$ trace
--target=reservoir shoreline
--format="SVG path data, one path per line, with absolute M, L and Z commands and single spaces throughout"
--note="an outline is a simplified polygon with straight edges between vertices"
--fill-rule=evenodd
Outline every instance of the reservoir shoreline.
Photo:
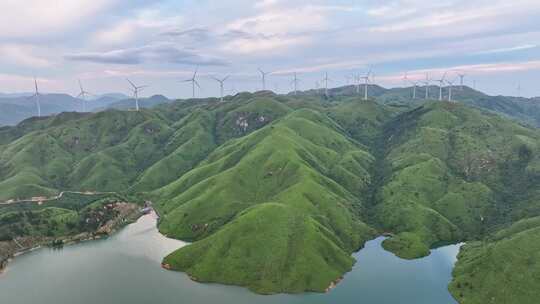
M 137 204 L 131 203 L 126 203 L 130 205 L 131 209 L 127 214 L 120 214 L 109 222 L 100 227 L 96 231 L 90 232 L 83 232 L 78 234 L 65 236 L 56 238 L 46 237 L 26 237 L 12 240 L 0 242 L 0 275 L 6 272 L 9 265 L 14 259 L 20 256 L 46 247 L 53 248 L 73 245 L 89 241 L 98 240 L 112 236 L 123 228 L 132 223 L 136 222 L 139 218 L 145 214 L 139 209 Z

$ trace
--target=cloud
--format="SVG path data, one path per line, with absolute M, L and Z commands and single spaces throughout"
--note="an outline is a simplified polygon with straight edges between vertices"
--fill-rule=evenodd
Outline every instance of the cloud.
M 426 73 L 430 75 L 438 75 L 442 76 L 446 71 L 448 78 L 457 77 L 457 73 L 464 73 L 468 75 L 496 75 L 502 73 L 540 70 L 540 60 L 534 60 L 530 61 L 510 62 L 487 63 L 483 64 L 459 65 L 449 66 L 438 68 L 411 70 L 407 72 L 407 77 L 412 80 L 424 80 L 426 76 Z M 400 82 L 404 74 L 390 74 L 384 76 L 378 77 L 378 80 L 386 82 Z
M 167 36 L 180 38 L 184 38 L 185 37 L 191 40 L 198 42 L 202 42 L 210 40 L 211 39 L 216 37 L 215 33 L 211 32 L 211 31 L 205 28 L 190 28 L 192 29 L 184 30 L 170 30 L 162 33 L 162 35 Z
M 386 22 L 370 27 L 369 31 L 382 33 L 401 32 L 420 30 L 426 31 L 432 29 L 448 28 L 456 34 L 462 34 L 461 31 L 469 32 L 479 28 L 487 31 L 496 27 L 506 26 L 512 24 L 515 17 L 521 15 L 527 16 L 540 9 L 540 2 L 531 0 L 518 0 L 510 1 L 498 0 L 484 1 L 480 0 L 476 1 L 455 0 L 439 1 L 400 0 L 394 2 L 390 5 L 386 5 L 375 8 L 367 12 L 373 17 L 377 17 L 381 20 L 386 20 L 388 15 L 393 16 L 388 12 L 400 12 L 415 9 L 417 14 L 409 14 L 404 18 L 399 18 L 395 21 L 391 22 Z M 460 26 L 459 30 L 451 26 Z M 507 18 L 504 16 L 513 16 L 514 18 Z
M 34 76 L 29 76 L 14 74 L 0 73 L 0 82 L 7 88 L 9 88 L 10 92 L 30 92 L 34 90 Z M 37 80 L 39 87 L 40 92 L 44 92 L 59 91 L 65 89 L 64 83 L 56 79 L 48 78 L 43 78 L 37 77 L 36 81 Z
M 0 38 L 20 38 L 39 37 L 58 34 L 73 30 L 78 27 L 81 23 L 90 19 L 99 13 L 113 6 L 118 0 L 56 0 L 52 1 L 34 0 L 21 1 L 15 0 L 2 0 L 0 3 L 0 19 L 4 25 L 0 34 Z
M 251 36 L 247 38 L 236 38 L 222 46 L 222 50 L 227 52 L 239 54 L 244 54 L 265 53 L 267 56 L 273 52 L 281 51 L 296 46 L 309 43 L 309 39 L 305 37 L 278 37 L 280 36 L 272 37 L 259 36 L 257 37 Z
M 209 56 L 200 55 L 190 50 L 181 49 L 172 44 L 165 43 L 153 44 L 140 47 L 120 49 L 104 52 L 90 52 L 65 55 L 65 59 L 72 61 L 81 61 L 108 64 L 115 64 L 134 65 L 146 63 L 164 63 L 211 66 L 223 66 L 229 63 L 221 59 Z
M 8 64 L 28 67 L 37 68 L 44 68 L 49 67 L 53 64 L 50 61 L 39 56 L 35 55 L 36 51 L 34 47 L 28 45 L 12 44 L 4 44 L 0 46 L 0 61 L 4 62 L 4 64 Z
M 223 45 L 221 49 L 227 52 L 243 54 L 285 52 L 293 48 L 304 47 L 313 42 L 317 33 L 332 28 L 331 15 L 337 12 L 350 12 L 356 10 L 356 6 L 322 5 L 308 4 L 302 5 L 276 0 L 266 0 L 255 3 L 255 7 L 260 12 L 246 17 L 235 19 L 224 26 L 224 35 L 229 35 L 229 39 Z
M 476 54 L 492 54 L 505 53 L 530 49 L 539 47 L 537 46 L 539 45 L 531 44 L 523 44 L 525 45 L 520 45 L 512 47 L 505 48 L 501 48 L 488 50 L 476 52 Z
M 183 19 L 182 16 L 165 16 L 163 11 L 155 9 L 142 9 L 137 11 L 134 15 L 117 21 L 111 25 L 104 26 L 100 30 L 93 34 L 91 40 L 95 43 L 102 45 L 121 45 L 131 41 L 144 39 L 145 36 L 153 36 L 157 32 L 162 32 L 168 29 L 182 26 Z

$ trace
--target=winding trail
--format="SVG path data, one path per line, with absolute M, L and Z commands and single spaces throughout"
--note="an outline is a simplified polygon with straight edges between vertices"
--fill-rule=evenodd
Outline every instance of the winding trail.
M 84 192 L 78 191 L 63 191 L 58 194 L 58 195 L 51 197 L 37 197 L 29 199 L 15 200 L 9 200 L 4 202 L 0 202 L 0 205 L 9 205 L 23 203 L 41 203 L 54 200 L 57 200 L 63 197 L 64 194 L 67 193 L 85 195 L 90 195 L 111 194 L 115 194 L 118 192 L 98 192 L 88 191 Z

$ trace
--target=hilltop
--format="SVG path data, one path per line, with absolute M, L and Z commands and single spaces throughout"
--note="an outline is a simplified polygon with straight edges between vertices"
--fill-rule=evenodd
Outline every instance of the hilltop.
M 540 97 L 532 98 L 526 98 L 506 96 L 491 96 L 467 86 L 453 86 L 453 100 L 482 109 L 493 111 L 520 122 L 540 128 Z M 438 99 L 440 87 L 433 85 L 427 87 L 429 99 L 425 99 L 426 86 L 417 86 L 416 99 L 412 100 L 413 87 L 386 88 L 370 83 L 368 90 L 370 98 L 381 104 L 399 105 L 411 108 L 418 106 L 430 100 Z M 28 98 L 32 93 L 0 94 L 0 125 L 14 125 L 25 119 L 36 116 L 36 108 L 34 100 Z M 82 100 L 73 97 L 66 94 L 43 94 L 42 99 L 42 111 L 44 115 L 52 115 L 65 112 L 82 110 Z M 96 96 L 86 102 L 87 111 L 101 111 L 112 108 L 124 110 L 134 109 L 135 105 L 134 99 L 118 92 Z M 333 102 L 355 98 L 361 98 L 364 93 L 364 84 L 357 89 L 353 84 L 329 89 L 329 95 Z M 162 95 L 155 95 L 148 97 L 140 98 L 139 103 L 141 108 L 151 108 L 161 104 L 168 103 L 174 101 Z M 297 92 L 297 96 L 313 101 L 320 100 L 323 95 L 324 91 L 320 89 L 311 89 Z M 446 86 L 443 90 L 443 99 L 448 100 L 448 89 Z M 292 92 L 283 96 L 294 97 Z M 187 100 L 176 100 L 182 102 Z
M 536 127 L 540 127 L 540 107 L 539 98 L 529 98 L 505 96 L 491 96 L 467 86 L 454 86 L 452 90 L 452 99 L 457 102 L 498 113 L 515 120 Z M 385 88 L 371 83 L 368 87 L 369 96 L 382 104 L 390 104 L 407 106 L 412 108 L 439 98 L 439 87 L 434 85 L 426 86 L 418 86 L 416 89 L 416 99 L 412 99 L 413 91 L 413 87 L 409 87 Z M 350 85 L 329 89 L 329 95 L 332 99 L 337 100 L 344 98 L 356 97 L 360 98 L 364 93 L 364 85 L 361 85 L 358 93 L 356 86 Z M 301 96 L 323 96 L 323 90 L 308 90 L 297 93 Z M 448 87 L 444 87 L 442 92 L 443 100 L 448 100 Z M 425 99 L 427 89 L 429 99 Z M 287 95 L 291 96 L 294 94 L 290 93 Z
M 456 269 L 456 282 L 464 281 L 471 270 L 489 274 L 492 268 L 485 267 L 493 256 L 483 254 L 484 250 L 496 251 L 500 259 L 507 259 L 509 269 L 519 269 L 523 263 L 499 244 L 512 236 L 496 237 L 503 231 L 540 214 L 540 131 L 513 121 L 490 111 L 463 103 L 429 101 L 418 103 L 381 102 L 344 94 L 327 99 L 317 95 L 284 96 L 265 91 L 228 96 L 223 104 L 214 98 L 161 103 L 139 112 L 111 109 L 96 113 L 63 113 L 55 116 L 29 119 L 13 127 L 0 128 L 0 200 L 33 196 L 51 196 L 63 190 L 112 191 L 151 200 L 162 216 L 159 228 L 164 235 L 193 242 L 164 258 L 163 262 L 170 269 L 185 271 L 196 281 L 242 285 L 260 293 L 323 291 L 353 266 L 351 253 L 362 247 L 365 242 L 383 233 L 391 236 L 382 245 L 400 257 L 411 259 L 427 255 L 430 249 L 446 243 L 471 242 L 460 256 Z M 512 277 L 508 286 L 519 286 L 524 278 Z M 537 237 L 537 229 L 527 229 L 527 239 Z M 534 246 L 524 251 L 527 259 L 534 258 Z M 482 285 L 482 293 L 491 293 L 495 286 Z M 481 266 L 467 267 L 471 255 Z M 453 294 L 460 300 L 460 293 L 452 287 Z

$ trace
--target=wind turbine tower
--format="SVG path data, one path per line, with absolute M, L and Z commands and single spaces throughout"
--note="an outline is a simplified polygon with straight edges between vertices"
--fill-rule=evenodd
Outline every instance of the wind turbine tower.
M 291 84 L 293 84 L 294 90 L 294 94 L 296 97 L 298 89 L 298 84 L 300 81 L 297 76 L 297 74 L 298 73 L 294 72 L 293 79 L 291 82 Z
M 425 99 L 428 100 L 429 98 L 429 90 L 430 80 L 429 75 L 430 74 L 426 73 L 426 77 L 424 81 L 423 82 L 424 86 L 425 84 Z
M 332 80 L 328 78 L 328 74 L 329 73 L 325 72 L 325 76 L 324 76 L 323 80 L 325 84 L 325 95 L 327 99 L 329 97 L 328 86 L 328 82 Z
M 270 72 L 266 72 L 261 69 L 262 68 L 258 68 L 258 72 L 259 71 L 261 75 L 262 85 L 262 90 L 266 90 L 266 76 L 272 73 Z
M 372 72 L 371 67 L 370 69 L 366 75 L 362 77 L 358 78 L 364 80 L 365 89 L 364 90 L 364 100 L 367 100 L 368 98 L 368 86 L 370 78 Z
M 442 93 L 443 87 L 447 73 L 448 72 L 445 72 L 442 77 L 441 79 L 435 81 L 439 82 L 439 101 L 442 101 L 443 99 Z
M 220 102 L 223 102 L 224 100 L 224 83 L 229 77 L 229 75 L 227 75 L 227 76 L 221 79 L 215 77 L 211 77 L 220 84 Z
M 464 85 L 464 79 L 466 75 L 467 74 L 462 73 L 458 73 L 458 75 L 460 79 L 460 90 L 463 91 Z
M 455 79 L 454 81 L 450 81 L 448 80 L 445 82 L 447 82 L 449 86 L 448 89 L 448 101 L 452 102 L 452 89 L 454 85 Z
M 136 111 L 139 111 L 139 92 L 143 90 L 144 88 L 148 87 L 147 85 L 137 86 L 132 82 L 128 79 L 126 77 L 126 79 L 132 87 L 133 94 L 134 100 L 135 98 Z
M 80 92 L 77 98 L 81 98 L 82 102 L 82 111 L 85 112 L 86 112 L 86 97 L 92 94 L 86 91 L 85 91 L 83 87 L 80 79 L 77 81 L 79 82 Z
M 413 86 L 413 90 L 412 99 L 416 99 L 416 91 L 418 84 L 418 82 L 416 82 L 409 80 L 408 75 L 407 77 L 407 72 L 406 72 L 403 78 L 403 82 L 404 81 L 406 85 L 407 83 L 407 82 L 412 84 Z
M 28 98 L 35 98 L 37 108 L 38 116 L 39 117 L 41 117 L 41 113 L 40 98 L 41 93 L 40 95 L 38 88 L 37 80 L 34 76 L 35 91 L 34 95 L 33 95 Z
M 189 79 L 182 81 L 185 82 L 191 82 L 192 84 L 192 98 L 195 98 L 196 96 L 196 85 L 199 89 L 201 88 L 197 80 L 196 81 L 198 71 L 198 67 L 197 67 L 194 72 L 193 76 Z

